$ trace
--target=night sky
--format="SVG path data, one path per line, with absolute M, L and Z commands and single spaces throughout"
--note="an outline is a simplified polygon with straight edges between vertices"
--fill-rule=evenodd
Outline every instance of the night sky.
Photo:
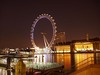
M 47 0 L 0 0 L 0 48 L 8 48 L 6 47 L 15 48 L 17 47 L 20 48 L 32 47 L 30 36 L 31 27 L 33 23 L 33 22 L 37 16 L 43 13 L 45 13 L 49 14 L 54 18 L 56 23 L 57 23 L 57 31 L 60 32 L 66 32 L 66 37 L 67 41 L 78 39 L 83 39 L 85 38 L 87 33 L 88 33 L 90 38 L 95 37 L 96 37 L 100 36 L 100 4 L 98 1 L 94 0 L 51 0 L 53 1 Z M 48 39 L 50 39 L 52 34 L 52 30 L 51 23 L 46 19 L 41 19 L 37 24 L 35 29 L 36 41 L 38 45 L 41 45 L 41 42 L 43 42 L 43 39 L 41 34 L 40 33 L 40 32 L 44 32 L 48 33 L 46 35 Z

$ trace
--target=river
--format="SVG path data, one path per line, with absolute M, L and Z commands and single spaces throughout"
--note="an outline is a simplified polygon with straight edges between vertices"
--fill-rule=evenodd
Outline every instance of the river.
M 92 64 L 97 63 L 99 63 L 100 61 L 100 53 L 78 53 L 72 54 L 69 53 L 65 54 L 44 54 L 40 55 L 42 54 L 36 55 L 35 54 L 36 58 L 34 61 L 34 62 L 39 63 L 40 62 L 49 63 L 47 62 L 56 63 L 54 62 L 64 65 L 64 70 L 67 70 L 71 68 L 71 67 L 76 65 L 77 63 L 77 66 L 84 62 L 85 64 L 89 64 L 94 63 Z

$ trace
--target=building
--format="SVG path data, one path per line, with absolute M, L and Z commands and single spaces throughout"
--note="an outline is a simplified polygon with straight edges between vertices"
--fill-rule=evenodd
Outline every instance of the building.
M 59 42 L 55 44 L 54 49 L 57 53 L 60 53 L 73 52 L 71 51 L 76 52 L 89 52 L 100 51 L 100 38 L 96 37 L 96 38 L 89 39 L 85 38 L 87 39 L 78 40 L 74 40 L 70 42 L 67 42 L 63 43 Z
M 95 38 L 90 39 L 86 40 L 88 39 L 79 40 L 75 40 L 72 42 L 74 45 L 74 49 L 77 51 L 99 51 L 100 49 L 100 38 L 97 37 Z
M 55 45 L 54 48 L 55 52 L 58 53 L 63 53 L 70 52 L 71 49 L 70 42 L 67 42 L 67 43 L 60 45 L 62 44 Z
M 57 33 L 57 35 L 55 41 L 56 44 L 61 43 L 67 42 L 66 41 L 66 37 L 65 32 L 61 32 Z
M 63 53 L 70 52 L 71 48 L 70 44 L 72 43 L 70 42 L 66 42 L 62 43 L 60 42 L 61 43 L 56 43 L 54 47 L 54 51 L 57 53 Z
M 94 45 L 92 41 L 82 40 L 76 40 L 72 42 L 74 46 L 73 47 L 74 51 L 78 51 L 76 52 L 82 51 L 80 52 L 89 51 L 93 51 L 94 49 L 93 45 Z
M 84 41 L 86 42 L 75 42 L 74 44 L 75 48 L 73 48 L 77 51 L 93 51 L 93 43 L 92 42 L 88 42 Z

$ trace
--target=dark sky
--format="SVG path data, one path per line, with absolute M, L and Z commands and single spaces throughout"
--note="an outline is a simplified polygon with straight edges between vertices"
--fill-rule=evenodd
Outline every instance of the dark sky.
M 30 39 L 30 33 L 31 27 L 33 22 L 37 16 L 43 13 L 47 13 L 51 15 L 55 20 L 55 21 L 57 24 L 57 28 L 58 32 L 64 31 L 65 33 L 66 31 L 66 37 L 68 41 L 76 39 L 81 39 L 85 38 L 87 32 L 91 38 L 100 36 L 100 4 L 98 1 L 94 0 L 51 0 L 53 1 L 47 0 L 0 0 L 0 48 L 10 47 L 12 48 L 21 47 L 32 47 Z M 51 25 L 49 21 L 45 19 L 42 19 L 37 23 L 35 31 L 40 31 L 44 30 L 49 33 L 47 35 L 51 36 L 52 35 L 51 33 L 52 29 Z M 44 40 L 39 37 L 43 37 L 42 36 L 39 32 L 36 35 L 37 40 L 43 41 Z M 39 44 L 41 44 L 40 41 Z

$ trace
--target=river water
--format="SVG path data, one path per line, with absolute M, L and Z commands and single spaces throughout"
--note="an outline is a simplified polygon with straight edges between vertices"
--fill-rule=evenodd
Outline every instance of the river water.
M 76 66 L 83 65 L 81 64 L 86 65 L 87 63 L 87 65 L 91 64 L 98 63 L 100 62 L 100 53 L 78 53 L 72 54 L 68 53 L 70 54 L 44 54 L 40 55 L 42 54 L 36 55 L 35 54 L 36 57 L 34 61 L 34 62 L 38 63 L 42 62 L 47 63 L 51 62 L 52 63 L 56 63 L 54 62 L 64 65 L 64 70 L 68 70 L 72 67 L 76 65 Z
M 30 62 L 35 63 L 45 63 L 43 64 L 52 63 L 58 63 L 64 65 L 64 70 L 66 71 L 72 69 L 70 68 L 75 68 L 75 70 L 77 66 L 77 69 L 82 67 L 83 66 L 90 65 L 88 64 L 100 63 L 100 53 L 73 53 L 71 54 L 69 53 L 65 54 L 35 54 L 33 60 Z M 7 71 L 5 69 L 1 68 L 0 69 L 0 75 L 7 75 Z M 12 73 L 11 75 L 13 75 Z

